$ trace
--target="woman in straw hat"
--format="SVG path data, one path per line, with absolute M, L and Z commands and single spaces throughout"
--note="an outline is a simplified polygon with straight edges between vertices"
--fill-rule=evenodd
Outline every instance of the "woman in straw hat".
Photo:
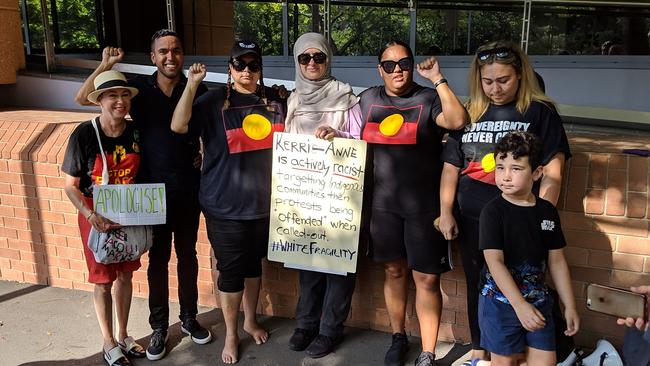
M 99 74 L 94 81 L 95 90 L 88 95 L 88 100 L 101 107 L 101 114 L 92 121 L 83 122 L 71 133 L 61 170 L 65 173 L 65 193 L 78 210 L 78 220 L 88 272 L 88 281 L 95 284 L 93 299 L 96 313 L 103 337 L 103 357 L 109 366 L 122 366 L 131 364 L 127 356 L 138 358 L 145 357 L 145 350 L 128 335 L 127 327 L 132 295 L 132 273 L 140 267 L 140 260 L 109 264 L 97 263 L 87 243 L 91 226 L 100 232 L 106 232 L 119 227 L 119 225 L 93 211 L 92 187 L 96 184 L 101 184 L 107 176 L 110 184 L 132 184 L 136 176 L 140 162 L 139 149 L 139 134 L 133 122 L 127 122 L 125 117 L 129 112 L 131 100 L 138 92 L 136 88 L 128 87 L 124 75 L 117 71 L 110 70 Z M 116 339 L 112 325 L 112 303 L 115 302 L 118 329 Z M 104 164 L 100 154 L 103 149 L 108 172 L 104 172 Z M 115 282 L 114 300 L 110 292 Z M 101 149 L 98 142 L 97 133 L 100 137 Z M 98 127 L 96 132 L 93 122 Z

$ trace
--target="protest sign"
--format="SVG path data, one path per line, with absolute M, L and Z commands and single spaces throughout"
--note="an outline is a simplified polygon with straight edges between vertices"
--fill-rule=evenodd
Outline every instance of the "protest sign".
M 125 226 L 134 225 L 154 225 L 166 223 L 166 193 L 164 184 L 109 184 L 107 185 L 96 185 L 93 194 L 93 206 L 95 211 L 99 214 L 115 222 Z
M 356 272 L 363 192 L 366 151 L 366 142 L 357 140 L 337 138 L 330 141 L 319 139 L 312 136 L 295 134 L 275 133 L 273 147 L 272 194 L 271 200 L 268 259 L 285 263 L 286 266 L 309 268 L 335 273 Z

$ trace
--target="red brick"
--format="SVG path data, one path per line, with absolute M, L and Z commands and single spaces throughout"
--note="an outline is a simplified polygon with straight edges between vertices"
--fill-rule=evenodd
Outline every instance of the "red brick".
M 11 185 L 8 183 L 0 183 L 0 194 L 11 194 Z
M 605 191 L 601 189 L 588 189 L 585 199 L 585 211 L 587 214 L 600 215 L 604 214 L 605 200 Z
M 20 282 L 24 282 L 24 273 L 21 271 L 8 268 L 3 268 L 1 269 L 2 277 L 5 280 L 11 280 Z
M 73 288 L 72 282 L 71 280 L 54 277 L 50 277 L 49 282 L 51 286 L 55 287 L 66 288 L 70 289 Z
M 590 230 L 594 229 L 593 218 L 592 218 L 581 213 L 577 213 L 564 211 L 560 211 L 561 224 L 563 229 Z
M 71 225 L 56 224 L 52 224 L 54 234 L 68 236 L 75 236 L 79 235 L 79 229 L 77 226 Z
M 610 251 L 616 251 L 616 237 L 597 232 L 569 230 L 564 230 L 564 234 L 568 245 L 572 247 L 577 247 Z
M 645 259 L 644 270 L 645 273 L 650 273 L 650 257 L 646 257 Z
M 606 217 L 595 217 L 594 220 L 596 224 L 596 230 L 610 234 L 628 235 L 630 236 L 647 237 L 648 235 L 648 221 L 628 218 L 622 218 Z
M 4 223 L 5 227 L 9 228 L 13 228 L 22 230 L 26 230 L 29 228 L 28 221 L 24 219 L 14 218 L 5 217 L 4 219 Z
M 83 260 L 77 260 L 72 259 L 68 260 L 68 266 L 67 266 L 63 268 L 68 268 L 72 270 L 79 271 L 83 271 L 87 270 L 87 266 L 85 261 Z
M 25 198 L 23 197 L 8 195 L 0 195 L 0 205 L 5 205 L 17 207 L 24 207 L 25 205 Z
M 441 279 L 441 290 L 447 295 L 452 296 L 457 294 L 457 281 L 448 280 L 444 279 Z
M 600 267 L 639 272 L 643 272 L 644 257 L 639 255 L 625 254 L 614 253 L 602 251 L 591 251 L 589 258 L 589 265 L 595 267 Z
M 59 272 L 59 274 L 61 278 L 70 280 L 75 281 L 81 282 L 85 281 L 84 275 L 83 272 L 66 269 L 61 269 L 60 267 Z
M 606 211 L 607 215 L 621 216 L 625 214 L 625 205 L 627 176 L 625 171 L 621 170 L 610 170 L 609 173 L 607 193 L 607 206 Z
M 37 211 L 33 209 L 24 208 L 20 207 L 15 207 L 14 210 L 14 217 L 16 218 L 29 220 L 33 226 L 36 225 L 38 220 L 39 220 Z
M 576 281 L 587 282 L 592 282 L 604 284 L 609 283 L 610 280 L 611 270 L 585 267 L 575 266 L 570 267 L 571 276 L 572 280 Z
M 32 250 L 32 243 L 29 241 L 19 240 L 13 239 L 9 239 L 9 248 L 14 249 L 21 251 L 26 251 L 31 252 Z
M 17 184 L 22 184 L 21 176 L 22 175 L 18 173 L 4 172 L 0 175 L 0 182 L 4 183 Z
M 11 184 L 11 193 L 12 195 L 23 196 L 27 196 L 34 197 L 36 192 L 35 188 L 26 186 L 25 185 L 21 183 L 22 184 Z
M 631 286 L 637 286 L 640 284 L 646 284 L 650 283 L 650 274 L 639 273 L 619 270 L 613 270 L 612 276 L 611 285 L 616 287 L 627 288 Z
M 588 261 L 589 252 L 587 249 L 576 247 L 568 246 L 564 248 L 564 252 L 568 265 L 578 265 L 582 266 L 586 265 Z
M 65 223 L 64 217 L 65 216 L 61 213 L 46 211 L 42 211 L 38 214 L 40 215 L 40 219 L 45 222 L 56 223 Z
M 16 239 L 18 238 L 18 234 L 16 229 L 7 228 L 3 227 L 0 227 L 0 237 L 12 239 Z
M 9 172 L 23 174 L 33 174 L 31 163 L 19 160 L 9 160 L 7 163 Z
M 568 174 L 569 174 L 567 186 L 567 192 L 565 210 L 569 211 L 580 212 L 584 212 L 583 202 L 583 198 L 585 195 L 587 180 L 587 168 L 583 167 L 576 167 L 572 166 L 572 167 Z
M 650 255 L 650 239 L 637 238 L 635 237 L 619 236 L 618 252 L 634 254 L 641 255 Z
M 646 193 L 628 192 L 627 197 L 627 217 L 636 218 L 644 218 L 646 215 L 646 213 L 648 198 Z
M 95 285 L 90 283 L 74 282 L 73 283 L 73 288 L 76 290 L 78 290 L 90 292 L 94 291 L 94 289 Z
M 52 212 L 70 213 L 74 213 L 78 212 L 74 205 L 70 202 L 66 200 L 67 201 L 62 201 L 50 200 L 49 203 Z
M 43 285 L 47 285 L 47 280 L 36 273 L 23 273 L 25 283 L 30 283 Z
M 648 159 L 645 157 L 631 156 L 629 161 L 628 180 L 628 188 L 630 191 L 641 192 L 647 192 L 648 182 Z
M 68 198 L 63 196 L 63 190 L 59 188 L 50 188 L 41 186 L 37 186 L 36 189 L 36 196 L 42 199 L 55 200 L 68 200 L 66 199 Z
M 8 161 L 6 160 L 0 160 L 0 172 L 5 172 L 9 171 L 8 166 Z M 0 150 L 2 146 L 0 142 Z
M 12 259 L 16 260 L 20 260 L 20 253 L 18 250 L 11 248 L 0 248 L 0 258 Z
M 65 179 L 60 177 L 46 177 L 47 186 L 51 188 L 63 188 L 65 184 Z
M 58 256 L 70 259 L 75 259 L 79 260 L 83 259 L 82 251 L 81 249 L 65 247 L 60 247 L 60 246 L 56 248 L 57 254 Z
M 50 210 L 50 201 L 39 199 L 37 198 L 25 197 L 24 200 L 26 207 L 33 208 L 41 210 Z M 56 201 L 51 201 L 54 202 Z
M 55 177 L 59 177 L 60 175 L 60 170 L 58 165 L 54 164 L 40 163 L 37 162 L 33 164 L 33 170 L 35 175 L 42 175 Z
M 35 273 L 35 268 L 34 263 L 31 263 L 18 260 L 12 260 L 11 263 L 11 268 L 23 272 L 31 273 Z
M 588 187 L 593 188 L 602 189 L 606 188 L 607 182 L 607 171 L 609 156 L 609 154 L 591 154 L 589 165 L 589 170 Z
M 30 241 L 34 243 L 40 243 L 42 242 L 39 231 L 38 233 L 32 230 L 17 230 L 18 238 L 18 239 L 26 241 Z

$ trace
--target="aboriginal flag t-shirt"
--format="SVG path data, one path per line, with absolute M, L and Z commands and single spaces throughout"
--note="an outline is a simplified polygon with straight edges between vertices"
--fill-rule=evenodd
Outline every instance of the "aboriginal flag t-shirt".
M 196 100 L 193 107 L 189 133 L 195 134 L 201 137 L 204 151 L 199 194 L 199 198 L 204 214 L 215 219 L 238 220 L 247 220 L 267 217 L 270 209 L 272 152 L 273 134 L 284 130 L 284 120 L 286 112 L 286 100 L 280 99 L 276 92 L 270 88 L 265 89 L 267 104 L 256 94 L 243 94 L 231 89 L 228 109 L 222 109 L 226 98 L 226 87 L 209 90 Z
M 554 108 L 539 102 L 533 102 L 525 113 L 521 114 L 516 108 L 516 102 L 503 105 L 491 105 L 479 121 L 467 125 L 464 130 L 451 131 L 442 154 L 442 160 L 461 169 L 459 181 L 457 198 L 461 214 L 478 219 L 481 210 L 485 204 L 501 192 L 495 185 L 495 166 L 494 147 L 500 138 L 509 132 L 518 130 L 530 132 L 538 138 L 541 145 L 541 162 L 544 166 L 558 153 L 564 153 L 566 160 L 571 156 L 567 137 L 560 117 Z M 539 180 L 534 188 L 538 189 Z
M 435 124 L 435 119 L 442 111 L 440 99 L 435 90 L 415 84 L 410 92 L 402 96 L 388 96 L 383 86 L 373 87 L 360 94 L 360 102 L 364 124 L 361 138 L 368 142 L 373 155 L 374 185 L 372 208 L 408 215 L 428 212 L 437 212 L 439 208 L 439 184 L 442 165 L 440 159 L 442 137 L 446 131 Z
M 103 163 L 100 153 L 100 149 L 95 130 L 90 120 L 78 125 L 70 136 L 62 165 L 62 171 L 74 177 L 80 177 L 80 190 L 86 197 L 92 197 L 92 184 L 102 184 Z M 109 172 L 109 184 L 133 184 L 138 171 L 140 163 L 140 142 L 139 131 L 131 121 L 127 121 L 125 129 L 119 137 L 110 137 L 106 136 L 98 123 L 99 132 Z

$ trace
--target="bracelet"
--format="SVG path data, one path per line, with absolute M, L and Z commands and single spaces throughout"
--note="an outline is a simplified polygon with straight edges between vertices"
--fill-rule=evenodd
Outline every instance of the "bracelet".
M 443 78 L 439 79 L 441 80 L 436 81 L 433 85 L 434 89 L 435 89 L 440 85 L 446 83 L 448 83 L 447 79 Z
M 92 216 L 96 214 L 97 213 L 93 210 L 91 210 L 89 214 L 89 215 L 86 216 L 86 220 L 89 221 L 89 220 Z

